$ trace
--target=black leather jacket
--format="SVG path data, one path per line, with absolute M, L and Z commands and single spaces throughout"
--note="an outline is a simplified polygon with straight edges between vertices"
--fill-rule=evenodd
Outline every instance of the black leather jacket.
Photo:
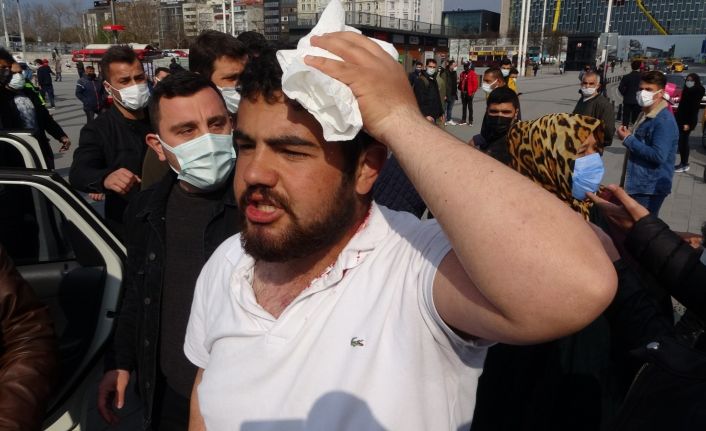
M 137 372 L 137 384 L 144 408 L 144 428 L 148 428 L 152 418 L 155 385 L 158 375 L 158 363 L 161 301 L 165 252 L 165 215 L 169 194 L 177 182 L 176 174 L 170 171 L 162 181 L 137 195 L 126 211 L 125 218 L 127 255 L 126 276 L 123 286 L 124 295 L 118 312 L 117 325 L 113 340 L 113 351 L 106 356 L 106 370 L 121 369 Z M 203 246 L 207 257 L 226 239 L 239 231 L 236 202 L 232 191 L 232 174 L 223 191 L 222 205 L 217 208 L 205 229 L 203 244 L 192 244 L 193 247 Z

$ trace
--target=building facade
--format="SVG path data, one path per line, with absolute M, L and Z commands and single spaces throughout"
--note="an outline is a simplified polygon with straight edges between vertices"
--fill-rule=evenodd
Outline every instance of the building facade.
M 438 25 L 441 24 L 441 17 L 443 9 L 443 0 L 342 0 L 343 6 L 346 11 L 367 13 L 399 19 L 422 22 Z M 329 0 L 298 0 L 297 5 L 297 11 L 304 14 L 319 13 L 328 5 Z
M 642 2 L 621 0 L 614 0 L 613 5 L 610 31 L 625 35 L 654 35 L 663 34 L 659 27 L 669 34 L 706 34 L 706 0 L 646 0 Z M 561 8 L 558 14 L 558 31 L 568 34 L 598 34 L 604 31 L 607 8 L 607 0 L 561 0 Z M 507 30 L 510 34 L 519 31 L 522 0 L 503 0 L 503 6 L 509 6 Z M 544 0 L 531 0 L 529 32 L 540 32 L 542 19 Z M 547 0 L 546 25 L 545 31 L 551 30 L 555 14 L 557 0 Z M 659 26 L 655 26 L 647 16 L 652 16 Z
M 459 31 L 462 35 L 476 35 L 494 33 L 498 33 L 500 22 L 500 14 L 498 13 L 486 10 L 457 10 L 455 11 L 446 11 L 442 13 L 442 25 L 446 27 L 453 27 Z

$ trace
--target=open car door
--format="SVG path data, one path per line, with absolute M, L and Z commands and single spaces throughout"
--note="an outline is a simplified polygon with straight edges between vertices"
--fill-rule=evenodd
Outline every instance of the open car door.
M 88 409 L 96 405 L 95 385 L 90 391 L 90 376 L 103 371 L 102 359 L 105 346 L 113 328 L 122 283 L 125 248 L 116 237 L 103 223 L 99 215 L 58 175 L 47 170 L 11 169 L 0 167 L 0 240 L 18 269 L 40 299 L 48 306 L 54 322 L 59 348 L 60 378 L 50 401 L 43 428 L 54 431 L 84 429 Z M 6 144 L 16 148 L 16 137 L 0 136 L 0 150 Z
M 14 132 L 0 131 L 0 167 L 13 168 L 17 168 L 21 167 L 31 169 L 41 169 L 46 170 L 47 166 L 38 142 L 29 132 Z

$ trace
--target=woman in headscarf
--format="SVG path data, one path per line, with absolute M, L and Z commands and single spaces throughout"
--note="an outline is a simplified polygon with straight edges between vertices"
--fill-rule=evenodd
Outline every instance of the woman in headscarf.
M 551 342 L 530 346 L 511 346 L 500 344 L 490 348 L 479 384 L 472 431 L 501 430 L 603 430 L 615 415 L 640 364 L 628 356 L 629 350 L 642 344 L 644 335 L 669 331 L 671 322 L 660 317 L 657 304 L 647 295 L 640 282 L 620 256 L 610 240 L 600 229 L 595 228 L 613 261 L 619 276 L 619 293 L 605 314 L 576 334 Z M 513 126 L 508 135 L 508 150 L 511 158 L 510 166 L 565 202 L 587 220 L 592 219 L 592 203 L 585 194 L 597 191 L 604 172 L 602 159 L 603 127 L 599 119 L 573 114 L 551 114 L 532 121 L 520 121 Z M 650 323 L 642 326 L 634 325 L 636 321 Z M 573 268 L 557 268 L 557 271 L 571 271 Z
M 517 122 L 510 130 L 507 141 L 511 167 L 540 185 L 568 204 L 588 220 L 592 202 L 586 199 L 586 191 L 596 192 L 604 172 L 602 159 L 604 130 L 601 121 L 592 117 L 570 114 L 550 114 L 535 120 Z

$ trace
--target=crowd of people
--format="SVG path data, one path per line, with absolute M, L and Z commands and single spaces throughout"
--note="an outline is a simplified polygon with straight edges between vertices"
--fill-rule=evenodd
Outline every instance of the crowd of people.
M 311 44 L 341 59 L 307 56 L 297 60 L 319 79 L 345 82 L 357 101 L 364 127 L 351 141 L 324 140 L 320 118 L 305 102 L 288 97 L 276 48 L 254 31 L 235 36 L 206 30 L 190 45 L 189 68 L 159 68 L 149 77 L 131 48 L 119 45 L 108 49 L 99 66 L 82 69 L 75 91 L 86 115 L 69 174 L 71 187 L 105 203 L 105 221 L 127 247 L 122 297 L 97 396 L 98 411 L 107 423 L 117 425 L 127 397 L 140 397 L 145 430 L 304 429 L 640 430 L 695 429 L 706 424 L 703 401 L 703 322 L 706 317 L 706 256 L 701 238 L 673 232 L 657 216 L 676 172 L 688 171 L 688 141 L 704 90 L 696 74 L 689 74 L 676 117 L 668 108 L 664 75 L 657 71 L 628 73 L 618 86 L 624 98 L 622 124 L 618 128 L 600 71 L 583 70 L 575 110 L 523 122 L 516 70 L 509 58 L 477 75 L 473 63 L 428 59 L 406 76 L 400 64 L 364 35 L 346 32 L 311 37 Z M 62 142 L 61 152 L 72 144 L 45 107 L 54 105 L 49 65 L 38 67 L 36 87 L 9 53 L 0 49 L 0 117 L 2 129 L 30 129 L 42 146 L 48 167 L 54 159 L 46 132 Z M 0 301 L 5 304 L 5 291 L 22 298 L 29 306 L 3 307 L 0 320 L 24 307 L 39 340 L 52 330 L 47 317 L 0 248 Z M 603 152 L 617 137 L 626 149 L 623 184 L 603 186 Z M 445 132 L 443 127 L 474 124 L 473 99 L 480 88 L 486 100 L 480 133 L 464 143 Z M 41 373 L 28 373 L 24 388 L 43 406 L 54 365 L 39 363 Z M 689 319 L 674 320 L 672 297 L 688 308 Z M 55 345 L 37 343 L 31 350 L 48 361 Z M 463 113 L 457 123 L 451 115 L 459 97 Z M 129 379 L 136 379 L 138 394 L 127 392 Z

